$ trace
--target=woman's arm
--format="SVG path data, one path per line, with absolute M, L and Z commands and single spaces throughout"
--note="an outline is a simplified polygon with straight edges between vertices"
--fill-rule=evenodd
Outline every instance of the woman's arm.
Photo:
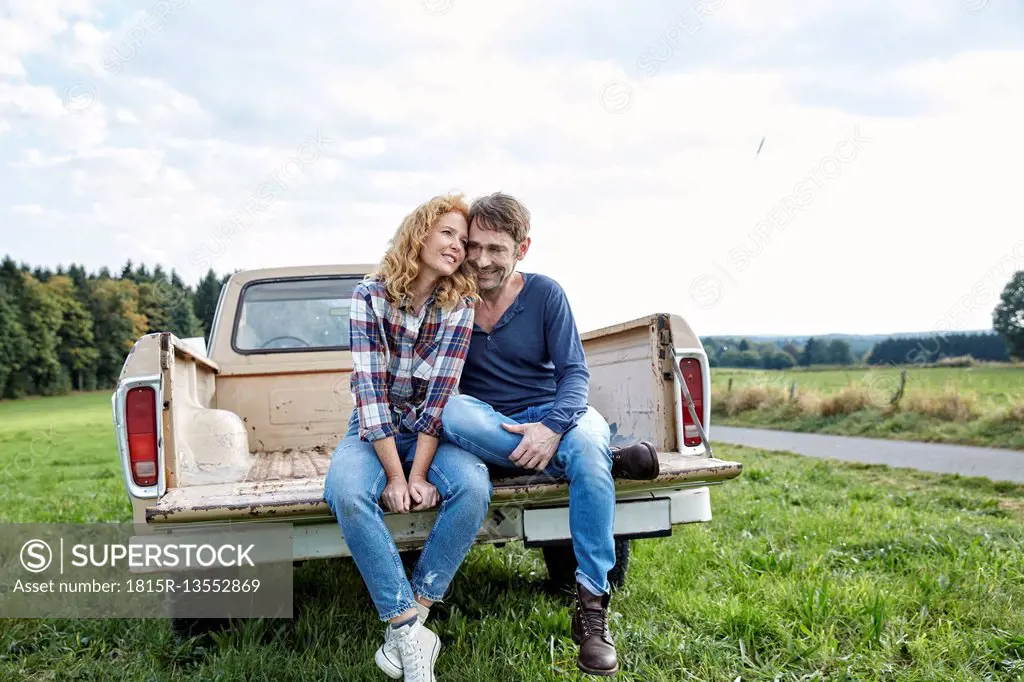
M 448 399 L 459 384 L 472 333 L 474 310 L 471 306 L 463 304 L 448 314 L 437 355 L 428 384 L 426 398 L 415 425 L 415 430 L 419 432 L 415 454 L 409 479 L 410 483 L 426 481 L 426 476 L 443 432 L 441 416 Z M 415 508 L 427 508 L 425 501 Z
M 350 317 L 350 345 L 353 362 L 353 371 L 350 384 L 354 394 L 359 424 L 359 436 L 361 440 L 371 442 L 388 478 L 390 488 L 395 484 L 394 489 L 384 495 L 388 507 L 395 511 L 408 511 L 409 504 L 405 478 L 395 439 L 396 429 L 392 423 L 387 386 L 386 343 L 381 334 L 378 319 L 372 307 L 372 294 L 364 285 L 357 285 L 351 298 Z
M 426 397 L 418 418 L 414 425 L 414 430 L 420 433 L 439 438 L 443 432 L 441 416 L 449 398 L 459 383 L 470 343 L 474 317 L 474 309 L 468 305 L 463 304 L 448 314 L 437 355 L 428 383 Z

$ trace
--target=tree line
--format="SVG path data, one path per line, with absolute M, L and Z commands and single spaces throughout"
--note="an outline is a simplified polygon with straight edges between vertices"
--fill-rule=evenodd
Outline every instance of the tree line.
M 933 363 L 945 358 L 969 356 L 979 361 L 1009 361 L 1009 355 L 1006 342 L 999 334 L 993 333 L 972 333 L 937 335 L 919 338 L 891 337 L 876 344 L 866 358 L 866 363 L 870 365 L 920 363 Z
M 745 338 L 710 338 L 702 339 L 711 366 L 769 369 L 786 369 L 796 366 L 806 366 L 826 364 L 833 365 L 850 365 L 856 363 L 849 343 L 838 338 L 830 341 L 820 340 L 812 337 L 803 345 L 792 342 L 761 342 L 751 341 Z
M 158 265 L 151 271 L 143 264 L 136 266 L 129 260 L 117 275 L 104 268 L 90 274 L 81 266 L 59 267 L 54 271 L 17 263 L 7 255 L 0 266 L 0 399 L 114 388 L 126 355 L 140 336 L 167 330 L 182 338 L 208 335 L 221 289 L 231 274 L 218 276 L 211 268 L 193 291 L 173 270 L 169 274 Z M 1001 361 L 1024 356 L 1024 272 L 1017 272 L 1005 288 L 993 315 L 996 334 L 940 334 L 918 337 L 890 337 L 875 344 L 865 355 L 855 357 L 847 340 L 810 338 L 803 345 L 792 341 L 757 342 L 742 338 L 704 338 L 703 342 L 712 366 L 770 369 L 786 369 L 794 366 L 908 363 L 936 362 L 946 357 L 972 356 L 975 360 Z
M 890 337 L 878 342 L 860 358 L 855 358 L 848 342 L 840 339 L 826 341 L 812 337 L 803 345 L 793 342 L 752 342 L 744 338 L 710 338 L 702 340 L 709 357 L 710 366 L 767 369 L 785 369 L 796 366 L 827 365 L 851 365 L 861 363 L 872 365 L 934 363 L 946 358 L 969 356 L 978 361 L 1007 361 L 1011 358 L 1006 340 L 998 333 L 957 333 L 915 337 Z
M 860 362 L 873 365 L 934 363 L 946 358 L 970 357 L 978 361 L 1007 361 L 1013 358 L 1024 359 L 1024 271 L 1017 271 L 1005 286 L 993 313 L 993 333 L 957 333 L 926 335 L 914 337 L 888 337 L 874 344 L 862 357 L 855 359 L 848 342 L 840 339 L 828 341 L 811 337 L 802 345 L 787 341 L 752 342 L 745 338 L 702 338 L 711 366 L 771 369 L 785 369 L 793 366 L 830 365 L 848 365 Z
M 72 390 L 87 391 L 115 387 L 126 356 L 140 336 L 167 330 L 182 338 L 205 336 L 210 328 L 221 288 L 230 275 L 218 276 L 211 268 L 193 291 L 173 270 L 169 274 L 158 265 L 151 271 L 143 264 L 136 266 L 129 260 L 117 275 L 105 268 L 91 274 L 76 264 L 54 270 L 19 265 L 7 255 L 0 266 L 0 398 L 9 399 L 32 395 L 60 395 Z

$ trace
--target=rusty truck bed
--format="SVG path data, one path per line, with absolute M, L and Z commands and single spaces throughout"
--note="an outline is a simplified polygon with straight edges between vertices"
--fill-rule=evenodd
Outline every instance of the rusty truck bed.
M 241 481 L 170 488 L 157 504 L 146 509 L 146 521 L 153 523 L 169 523 L 261 518 L 286 518 L 295 522 L 333 516 L 323 497 L 324 481 L 332 453 L 323 447 L 310 450 L 269 453 L 260 456 Z M 722 482 L 737 477 L 743 468 L 739 463 L 669 452 L 660 454 L 661 473 L 655 481 L 615 480 L 617 493 L 626 494 L 638 490 L 678 489 Z M 568 500 L 568 483 L 551 480 L 542 473 L 537 475 L 495 479 L 492 502 L 501 503 L 510 500 L 523 500 L 525 504 Z

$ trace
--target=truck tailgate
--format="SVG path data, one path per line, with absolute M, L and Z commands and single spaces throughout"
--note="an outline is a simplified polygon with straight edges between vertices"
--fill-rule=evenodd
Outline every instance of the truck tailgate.
M 189 486 L 171 489 L 154 505 L 146 509 L 146 520 L 151 523 L 176 523 L 180 522 L 286 518 L 294 522 L 332 519 L 333 515 L 323 498 L 325 476 L 329 459 L 327 453 L 292 453 L 265 455 L 244 480 L 236 482 Z M 615 480 L 618 494 L 701 486 L 721 482 L 737 477 L 742 469 L 741 463 L 669 452 L 660 454 L 661 475 L 654 481 Z M 552 481 L 542 474 L 512 478 L 495 479 L 492 503 L 500 504 L 512 500 L 522 500 L 525 506 L 535 503 L 544 504 L 568 499 L 568 483 Z

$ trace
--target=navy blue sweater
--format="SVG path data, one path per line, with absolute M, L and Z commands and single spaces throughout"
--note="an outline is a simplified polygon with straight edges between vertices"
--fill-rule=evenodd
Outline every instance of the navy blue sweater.
M 565 433 L 586 412 L 589 387 L 589 374 L 579 333 L 564 291 L 553 279 L 536 273 L 521 273 L 525 279 L 523 289 L 489 334 L 475 324 L 459 390 L 486 403 L 507 416 L 533 406 L 554 402 L 554 408 L 541 422 L 557 433 Z

